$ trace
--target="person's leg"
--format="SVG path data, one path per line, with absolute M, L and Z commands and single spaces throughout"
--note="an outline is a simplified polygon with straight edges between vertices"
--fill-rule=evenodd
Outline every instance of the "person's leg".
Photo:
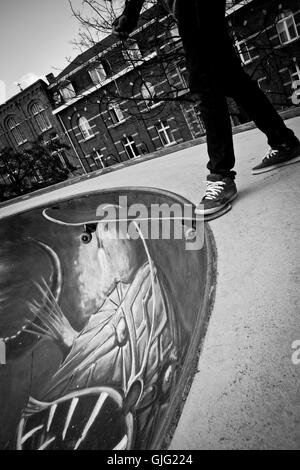
M 235 173 L 233 169 L 235 162 L 231 124 L 227 103 L 224 90 L 219 81 L 219 67 L 222 72 L 226 67 L 225 49 L 223 52 L 224 40 L 226 36 L 225 9 L 225 0 L 218 0 L 218 2 L 202 2 L 195 0 L 179 1 L 178 5 L 179 21 L 179 29 L 186 55 L 186 60 L 190 81 L 190 91 L 199 102 L 203 120 L 206 128 L 207 144 L 209 157 L 208 168 L 210 172 L 207 178 L 207 189 L 204 197 L 195 210 L 196 214 L 203 215 L 216 213 L 236 197 L 237 193 L 234 181 Z
M 213 83 L 214 79 L 211 73 L 208 77 L 210 83 L 207 87 L 203 87 L 201 92 L 196 95 L 198 100 L 202 118 L 205 125 L 206 130 L 207 148 L 209 157 L 209 161 L 207 165 L 208 170 L 213 174 L 217 174 L 234 179 L 235 173 L 233 170 L 235 163 L 231 122 L 226 97 L 220 90 L 218 86 Z
M 233 178 L 235 174 L 233 170 L 235 162 L 230 118 L 225 94 L 216 77 L 216 62 L 220 64 L 219 57 L 224 57 L 222 49 L 226 32 L 225 19 L 225 0 L 218 0 L 217 6 L 211 2 L 200 2 L 196 0 L 190 0 L 188 4 L 182 0 L 178 4 L 179 29 L 185 51 L 187 67 L 189 74 L 190 90 L 199 104 L 206 130 L 209 159 L 208 168 L 211 173 Z
M 243 69 L 238 59 L 233 59 L 230 65 L 230 74 L 226 78 L 226 93 L 234 99 L 246 112 L 260 130 L 267 136 L 268 142 L 271 147 L 276 147 L 286 143 L 293 143 L 297 140 L 292 130 L 288 128 L 267 97 L 258 86 Z

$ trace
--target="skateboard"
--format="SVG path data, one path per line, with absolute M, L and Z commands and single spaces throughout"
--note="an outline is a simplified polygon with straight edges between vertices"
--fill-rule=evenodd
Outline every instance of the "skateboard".
M 89 244 L 91 241 L 94 233 L 96 232 L 97 226 L 101 219 L 93 216 L 89 218 L 86 213 L 84 214 L 79 211 L 76 213 L 72 211 L 72 214 L 68 209 L 55 207 L 45 209 L 43 212 L 44 217 L 49 220 L 58 224 L 63 225 L 77 227 L 82 227 L 83 231 L 80 237 L 83 244 Z M 194 238 L 195 234 L 196 221 L 208 222 L 220 217 L 230 211 L 232 207 L 231 204 L 227 204 L 227 205 L 215 213 L 204 216 L 195 215 L 195 217 L 190 221 L 192 226 L 185 231 L 185 237 L 188 241 Z M 182 217 L 182 223 L 184 226 L 187 221 Z M 109 220 L 105 221 L 109 223 Z M 115 220 L 120 221 L 121 219 Z
M 80 211 L 73 211 L 68 208 L 58 207 L 51 207 L 43 210 L 43 216 L 48 220 L 57 224 L 66 226 L 79 227 L 83 230 L 80 237 L 82 244 L 88 244 L 91 242 L 93 235 L 97 229 L 97 225 L 101 222 L 101 218 L 91 214 L 84 213 Z M 197 219 L 195 215 L 192 219 L 181 217 L 180 219 L 185 229 L 185 240 L 191 240 L 195 237 L 196 223 Z M 134 219 L 125 218 L 127 219 L 105 219 L 105 223 L 112 222 L 133 221 Z M 139 218 L 138 221 L 149 221 L 151 218 L 143 219 Z M 176 217 L 168 217 L 168 220 L 176 220 Z M 186 228 L 186 224 L 188 224 L 188 228 Z M 160 220 L 164 220 L 162 217 Z

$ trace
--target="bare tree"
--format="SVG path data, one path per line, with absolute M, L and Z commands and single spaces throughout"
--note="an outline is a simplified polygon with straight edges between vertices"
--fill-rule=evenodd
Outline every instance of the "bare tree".
M 0 176 L 2 181 L 0 183 L 0 191 L 2 195 L 2 199 L 7 199 L 24 194 L 38 188 L 50 185 L 66 179 L 71 171 L 75 169 L 70 163 L 64 165 L 59 157 L 59 153 L 70 148 L 57 138 L 45 142 L 39 137 L 27 147 L 20 151 L 16 151 L 10 148 L 2 150 L 0 156 Z
M 122 12 L 125 1 L 115 0 L 82 0 L 81 8 L 75 8 L 72 3 L 72 0 L 68 0 L 73 16 L 80 23 L 79 37 L 74 40 L 74 45 L 78 47 L 80 50 L 84 50 L 92 46 L 111 33 L 113 22 Z M 156 0 L 146 0 L 142 11 L 144 11 L 152 6 L 156 3 Z
M 272 26 L 276 29 L 276 23 L 279 12 L 279 4 L 277 0 L 266 1 L 263 5 L 253 0 L 227 0 L 226 5 L 227 11 L 230 15 L 229 22 L 230 30 L 237 52 L 253 79 L 265 77 L 263 89 L 270 97 L 275 104 L 284 105 L 290 104 L 290 96 L 282 79 L 281 69 L 292 64 L 294 59 L 289 48 L 274 48 L 269 31 Z M 181 64 L 184 63 L 184 55 L 182 47 L 173 48 L 169 47 L 162 47 L 162 42 L 159 38 L 163 32 L 167 37 L 172 31 L 174 41 L 174 22 L 170 16 L 165 22 L 160 22 L 162 10 L 153 7 L 161 2 L 155 0 L 147 0 L 143 10 L 145 19 L 153 23 L 151 27 L 154 38 L 151 45 L 151 50 L 156 52 L 156 58 L 149 62 L 143 61 L 143 57 L 134 57 L 135 45 L 133 39 L 137 33 L 132 33 L 130 41 L 120 42 L 118 46 L 123 52 L 128 61 L 135 70 L 134 86 L 127 93 L 115 83 L 116 87 L 107 87 L 105 101 L 123 99 L 135 101 L 148 100 L 142 96 L 137 97 L 137 87 L 147 89 L 150 70 L 153 79 L 159 81 L 165 74 L 170 86 L 159 97 L 151 95 L 151 90 L 149 89 L 149 98 L 154 102 L 188 102 L 193 101 L 187 92 L 187 85 L 185 79 L 176 85 L 169 79 L 171 75 L 170 70 L 181 68 Z M 69 0 L 71 9 L 80 26 L 80 32 L 74 43 L 80 51 L 95 47 L 99 42 L 111 33 L 113 20 L 123 11 L 124 1 L 90 0 L 82 0 L 82 9 L 75 9 L 72 4 L 72 0 Z M 235 14 L 234 9 L 240 10 L 249 4 L 253 8 L 260 11 L 259 24 L 248 21 L 243 14 Z M 118 66 L 118 59 L 116 54 L 114 66 Z M 147 10 L 150 14 L 147 19 Z M 298 49 L 297 58 L 300 54 Z
M 190 97 L 184 96 L 188 90 L 186 80 L 182 79 L 176 86 L 170 77 L 170 71 L 182 66 L 184 62 L 184 55 L 182 47 L 164 47 L 162 37 L 172 33 L 172 41 L 181 39 L 175 27 L 175 21 L 170 17 L 161 23 L 162 9 L 153 7 L 157 6 L 157 0 L 147 0 L 144 5 L 143 12 L 144 25 L 151 22 L 151 34 L 153 38 L 150 45 L 148 37 L 144 38 L 141 33 L 139 37 L 139 44 L 143 49 L 145 45 L 145 57 L 136 50 L 135 31 L 127 41 L 119 41 L 117 50 L 122 51 L 122 55 L 112 53 L 114 68 L 122 68 L 125 60 L 134 72 L 131 89 L 126 92 L 115 80 L 112 86 L 106 88 L 102 101 L 108 103 L 114 100 L 130 100 L 137 103 L 143 101 L 157 103 L 180 101 L 191 101 Z M 82 8 L 78 10 L 73 7 L 72 0 L 69 0 L 73 15 L 81 25 L 78 38 L 73 42 L 80 52 L 92 48 L 96 49 L 100 41 L 111 34 L 113 21 L 118 17 L 123 9 L 120 1 L 90 0 L 82 0 Z M 169 85 L 158 98 L 149 86 L 149 78 L 151 74 L 151 81 L 159 81 L 166 79 Z M 155 56 L 150 62 L 147 57 L 149 52 L 155 52 Z M 138 93 L 142 89 L 144 93 Z M 148 29 L 146 36 L 150 33 Z

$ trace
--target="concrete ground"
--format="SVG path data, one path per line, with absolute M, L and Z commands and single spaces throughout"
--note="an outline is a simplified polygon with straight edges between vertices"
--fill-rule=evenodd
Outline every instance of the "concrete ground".
M 233 205 L 233 210 L 210 224 L 215 237 L 218 253 L 218 281 L 216 298 L 197 372 L 171 444 L 171 449 L 300 449 L 300 367 L 292 364 L 292 343 L 300 338 L 299 278 L 300 274 L 299 209 L 299 185 L 300 163 L 257 176 L 251 176 L 251 167 L 260 161 L 266 146 L 265 137 L 255 129 L 235 136 L 239 197 Z M 63 197 L 116 186 L 147 186 L 167 189 L 180 194 L 197 203 L 203 195 L 207 156 L 205 143 L 198 146 L 130 167 L 11 205 L 0 209 L 0 218 Z M 300 136 L 300 116 L 286 122 Z

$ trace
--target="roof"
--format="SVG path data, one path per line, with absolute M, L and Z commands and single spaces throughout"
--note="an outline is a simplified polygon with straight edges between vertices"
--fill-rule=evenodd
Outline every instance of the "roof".
M 76 69 L 76 68 L 81 66 L 88 62 L 91 59 L 107 49 L 118 42 L 118 40 L 115 36 L 111 34 L 93 46 L 76 57 L 56 78 L 56 80 L 60 80 L 64 77 L 68 75 Z
M 42 79 L 38 79 L 38 80 L 28 86 L 14 95 L 4 102 L 0 104 L 0 111 L 4 110 L 6 107 L 15 102 L 15 101 L 23 96 L 26 96 L 32 89 L 38 85 L 42 87 L 43 87 L 46 91 L 48 86 L 46 82 Z

